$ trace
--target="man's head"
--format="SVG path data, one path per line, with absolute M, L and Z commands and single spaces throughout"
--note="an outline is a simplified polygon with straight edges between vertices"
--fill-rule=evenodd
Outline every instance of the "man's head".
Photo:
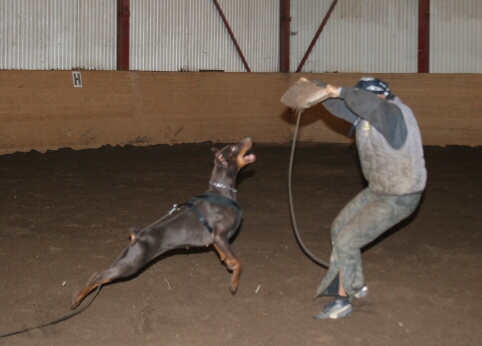
M 385 82 L 379 79 L 370 77 L 364 77 L 359 80 L 354 87 L 357 89 L 361 89 L 369 91 L 381 96 L 388 97 L 391 93 L 389 88 L 388 83 Z

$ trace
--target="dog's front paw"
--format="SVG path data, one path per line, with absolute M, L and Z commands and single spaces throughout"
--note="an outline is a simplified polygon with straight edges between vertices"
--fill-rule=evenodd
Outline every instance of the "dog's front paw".
M 230 290 L 233 295 L 236 293 L 238 286 L 238 281 L 234 282 L 231 282 L 230 286 Z
M 230 288 L 232 294 L 234 295 L 236 292 L 238 287 L 239 279 L 241 271 L 241 266 L 239 262 L 237 261 L 236 260 L 236 265 L 232 266 L 230 266 L 230 269 L 233 271 L 231 279 Z

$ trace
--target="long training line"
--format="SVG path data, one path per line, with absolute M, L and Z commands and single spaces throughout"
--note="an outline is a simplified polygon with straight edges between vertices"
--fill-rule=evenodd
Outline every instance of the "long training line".
M 97 289 L 96 290 L 94 295 L 89 303 L 79 310 L 66 315 L 50 322 L 40 325 L 26 328 L 12 332 L 0 335 L 0 338 L 3 338 L 23 333 L 30 331 L 30 330 L 39 329 L 59 323 L 69 319 L 77 315 L 78 315 L 88 308 L 95 299 L 99 293 L 102 285 L 99 285 Z
M 303 109 L 299 108 L 297 111 L 297 121 L 294 132 L 290 158 L 288 178 L 289 199 L 290 211 L 294 233 L 297 241 L 303 251 L 312 261 L 325 268 L 329 269 L 329 264 L 321 259 L 315 255 L 307 248 L 302 239 L 299 232 L 297 225 L 294 207 L 292 189 L 292 176 L 294 157 L 296 146 L 297 139 L 300 123 L 302 113 Z

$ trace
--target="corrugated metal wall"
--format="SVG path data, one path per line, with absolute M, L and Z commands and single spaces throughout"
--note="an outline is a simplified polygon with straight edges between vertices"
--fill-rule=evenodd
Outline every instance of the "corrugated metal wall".
M 175 71 L 222 70 L 228 72 L 246 71 L 244 66 L 213 2 L 209 0 L 131 0 L 131 39 L 130 66 L 131 70 Z M 255 72 L 278 72 L 279 57 L 279 0 L 233 0 L 218 1 L 251 70 Z
M 0 69 L 28 69 L 39 70 L 62 69 L 91 69 L 116 70 L 116 0 L 0 0 Z M 418 0 L 340 0 L 302 70 L 308 72 L 417 73 L 418 25 Z M 222 70 L 228 72 L 244 72 L 245 68 L 214 5 L 212 0 L 131 0 L 130 69 L 135 70 L 166 71 Z M 430 39 L 430 71 L 440 73 L 482 73 L 482 0 L 432 0 L 431 4 Z M 218 0 L 231 27 L 249 66 L 253 72 L 277 72 L 279 68 L 279 0 Z M 295 72 L 333 0 L 291 0 L 291 47 L 290 70 Z
M 372 0 L 368 1 L 352 0 L 339 1 L 304 66 L 301 72 L 376 72 L 380 73 L 389 72 L 417 72 L 417 33 L 418 21 L 417 16 L 418 0 Z M 306 0 L 304 1 L 292 1 L 291 44 L 292 52 L 290 66 L 291 71 L 296 71 L 303 57 L 331 4 L 333 0 L 316 1 Z
M 464 0 L 460 1 L 446 0 L 437 0 L 431 2 L 431 22 L 430 29 L 431 33 L 430 50 L 430 71 L 436 73 L 442 73 L 446 72 L 455 73 L 482 73 L 482 1 L 478 0 Z
M 116 0 L 0 0 L 0 69 L 26 69 L 39 70 L 80 68 L 85 69 L 116 69 Z

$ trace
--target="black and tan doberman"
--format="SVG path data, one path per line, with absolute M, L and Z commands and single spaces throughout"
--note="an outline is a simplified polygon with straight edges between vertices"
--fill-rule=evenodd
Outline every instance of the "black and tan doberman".
M 242 218 L 242 211 L 236 200 L 236 191 L 235 187 L 237 174 L 242 167 L 255 161 L 255 155 L 249 152 L 253 143 L 250 138 L 246 138 L 236 144 L 227 146 L 215 153 L 214 167 L 209 184 L 208 190 L 202 195 L 193 198 L 186 203 L 176 206 L 177 211 L 173 213 L 159 223 L 140 231 L 132 229 L 130 235 L 131 243 L 110 267 L 101 273 L 92 275 L 84 287 L 76 293 L 70 306 L 74 310 L 92 290 L 100 285 L 110 282 L 116 279 L 129 277 L 137 272 L 145 265 L 156 257 L 172 249 L 187 247 L 213 246 L 226 266 L 232 273 L 230 285 L 231 292 L 235 293 L 237 289 L 241 268 L 240 262 L 234 255 L 230 248 L 229 238 L 233 235 L 239 226 Z

